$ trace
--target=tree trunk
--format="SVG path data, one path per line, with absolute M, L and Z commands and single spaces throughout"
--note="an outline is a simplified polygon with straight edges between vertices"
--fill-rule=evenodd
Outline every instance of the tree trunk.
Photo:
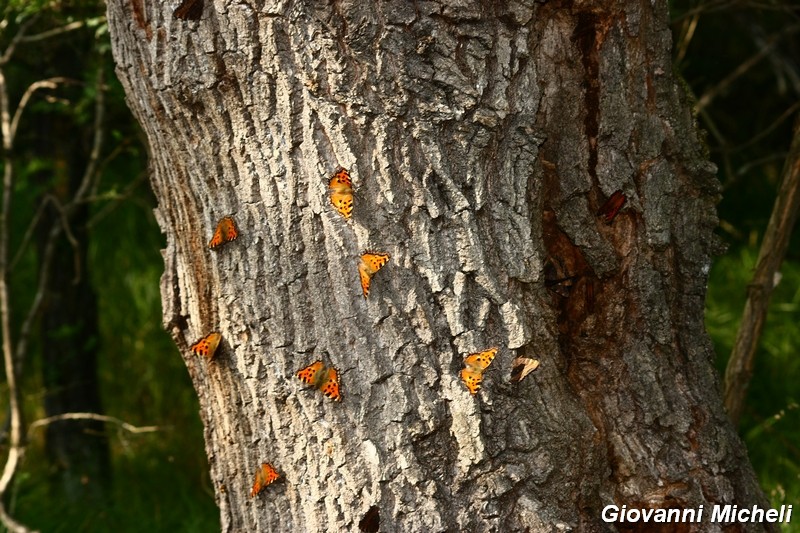
M 372 506 L 377 506 L 381 531 L 603 531 L 602 507 L 694 508 L 721 503 L 766 505 L 745 451 L 722 408 L 712 348 L 703 326 L 703 303 L 713 244 L 718 184 L 696 134 L 691 112 L 671 72 L 667 3 L 641 0 L 615 3 L 600 11 L 597 2 L 472 2 L 464 0 L 311 3 L 206 1 L 199 21 L 174 17 L 175 3 L 109 1 L 109 21 L 119 76 L 151 146 L 151 183 L 159 202 L 158 218 L 167 240 L 162 288 L 163 310 L 199 394 L 208 454 L 224 531 L 352 531 Z M 318 358 L 339 369 L 343 400 L 336 404 L 292 376 Z M 465 355 L 499 345 L 478 395 L 471 396 L 458 376 Z M 339 165 L 351 171 L 354 193 L 353 219 L 345 220 L 329 203 L 328 178 Z M 363 249 L 390 253 L 390 261 L 374 276 L 369 298 L 362 297 L 356 265 Z M 239 226 L 239 239 L 212 251 L 207 246 L 217 220 L 231 214 Z M 189 353 L 189 344 L 213 330 L 223 333 L 218 356 L 210 362 Z M 250 500 L 253 476 L 261 462 L 272 462 L 284 479 Z M 508 380 L 515 356 L 539 359 L 541 368 L 517 385 Z M 606 198 L 621 189 L 628 201 L 613 221 L 597 215 Z M 715 526 L 686 524 L 684 530 L 713 531 Z

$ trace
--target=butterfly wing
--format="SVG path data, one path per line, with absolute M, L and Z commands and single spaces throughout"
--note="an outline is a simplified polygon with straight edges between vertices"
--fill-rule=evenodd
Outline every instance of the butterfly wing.
M 219 221 L 213 236 L 208 246 L 213 249 L 218 247 L 226 243 L 237 239 L 239 235 L 237 226 L 232 217 L 226 216 Z
M 328 397 L 335 401 L 341 401 L 341 397 L 339 384 L 338 373 L 336 369 L 332 367 L 329 367 L 326 377 L 319 386 L 320 390 Z
M 229 217 L 225 217 L 222 219 L 223 235 L 225 242 L 229 242 L 237 239 L 239 235 L 237 226 L 233 218 Z
M 174 10 L 173 15 L 179 19 L 188 20 L 200 20 L 203 10 L 204 0 L 183 0 L 181 4 Z
M 353 208 L 353 199 L 352 194 L 335 192 L 331 194 L 331 202 L 335 209 L 346 219 L 350 219 Z
M 351 189 L 352 183 L 350 175 L 348 170 L 341 167 L 336 170 L 329 183 L 330 188 L 339 191 L 343 192 L 344 189 Z
M 511 379 L 512 382 L 519 382 L 539 366 L 539 361 L 534 359 L 519 357 L 514 359 L 512 366 Z
M 335 209 L 346 219 L 350 219 L 353 208 L 353 197 L 352 184 L 349 173 L 346 169 L 340 167 L 330 180 L 329 185 L 331 192 L 331 202 Z
M 460 375 L 462 380 L 472 395 L 477 393 L 481 386 L 483 372 L 492 362 L 499 348 L 492 348 L 488 350 L 468 355 L 464 361 L 465 368 L 461 371 Z
M 489 366 L 495 357 L 498 350 L 498 348 L 492 348 L 488 350 L 471 354 L 465 358 L 464 362 L 465 366 L 477 371 L 482 372 Z
M 256 473 L 255 480 L 251 491 L 250 496 L 253 497 L 262 491 L 267 486 L 277 480 L 280 476 L 279 474 L 271 464 L 263 462 L 259 469 Z
M 362 260 L 359 264 L 358 268 L 360 279 L 360 281 L 364 297 L 367 298 L 369 293 L 371 278 L 371 274 L 368 272 L 366 263 Z
M 224 243 L 222 230 L 219 223 L 216 229 L 209 244 L 209 248 L 213 249 L 223 244 Z
M 321 379 L 321 372 L 324 368 L 322 361 L 315 361 L 314 363 L 300 370 L 296 373 L 296 377 L 308 385 L 316 386 Z
M 624 205 L 627 199 L 625 195 L 621 190 L 616 190 L 603 205 L 598 212 L 598 216 L 602 216 L 605 220 L 606 223 L 611 223 L 621 209 Z
M 365 299 L 368 295 L 372 276 L 386 264 L 390 258 L 389 254 L 384 253 L 364 252 L 361 256 L 361 260 L 358 267 L 362 289 Z
M 197 355 L 201 355 L 210 361 L 214 358 L 216 351 L 221 339 L 221 334 L 216 332 L 212 332 L 196 342 L 190 348 L 191 351 Z
M 465 368 L 460 371 L 460 376 L 462 380 L 468 389 L 471 394 L 474 395 L 478 392 L 481 386 L 482 378 L 482 372 L 466 368 Z
M 386 264 L 390 258 L 390 255 L 386 253 L 379 253 L 367 252 L 362 255 L 362 259 L 366 264 L 369 271 L 370 275 L 372 275 L 382 268 Z

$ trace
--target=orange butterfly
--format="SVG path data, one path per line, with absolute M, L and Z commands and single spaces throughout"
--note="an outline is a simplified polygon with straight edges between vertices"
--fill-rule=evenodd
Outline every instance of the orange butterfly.
M 327 396 L 335 401 L 341 401 L 341 395 L 339 385 L 338 372 L 333 366 L 327 367 L 319 360 L 306 367 L 298 371 L 296 375 L 301 381 L 322 391 Z
M 217 349 L 221 339 L 221 334 L 217 332 L 212 332 L 199 340 L 191 346 L 190 350 L 195 354 L 204 356 L 209 361 L 213 360 Z
M 250 494 L 251 498 L 258 494 L 267 486 L 279 479 L 280 475 L 270 463 L 262 463 L 259 469 L 256 473 L 255 480 Z
M 368 295 L 372 276 L 386 264 L 391 256 L 387 253 L 369 252 L 365 251 L 361 256 L 361 259 L 358 268 L 363 292 L 365 299 Z
M 329 188 L 331 192 L 330 200 L 335 209 L 346 219 L 350 219 L 353 208 L 353 196 L 352 183 L 349 173 L 346 169 L 339 167 L 329 182 Z
M 626 195 L 620 190 L 616 190 L 609 198 L 600 209 L 597 214 L 598 216 L 602 216 L 607 224 L 610 224 L 624 205 L 627 199 Z
M 511 379 L 512 382 L 519 382 L 523 379 L 530 373 L 538 368 L 540 363 L 539 361 L 534 359 L 521 357 L 518 357 L 514 359 L 512 366 Z
M 460 371 L 460 376 L 470 393 L 474 395 L 481 388 L 482 377 L 483 373 L 493 360 L 499 348 L 495 347 L 485 351 L 468 355 L 464 361 L 465 368 Z
M 230 216 L 226 216 L 219 221 L 213 236 L 208 246 L 213 249 L 218 247 L 226 243 L 237 239 L 239 235 L 235 221 Z

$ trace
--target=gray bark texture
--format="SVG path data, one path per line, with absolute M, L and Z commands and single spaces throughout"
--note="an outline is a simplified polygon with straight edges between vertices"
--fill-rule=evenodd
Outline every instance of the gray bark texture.
M 599 520 L 602 507 L 692 508 L 716 503 L 765 504 L 747 455 L 722 407 L 713 351 L 703 325 L 705 288 L 713 249 L 719 183 L 698 139 L 690 107 L 671 69 L 667 2 L 341 0 L 335 1 L 206 0 L 200 20 L 183 20 L 172 15 L 179 1 L 109 0 L 108 14 L 118 75 L 151 147 L 151 178 L 166 243 L 162 293 L 165 323 L 176 339 L 199 396 L 207 449 L 223 531 L 354 532 L 370 507 L 378 507 L 381 531 L 615 531 Z M 296 371 L 319 358 L 339 369 L 343 400 L 335 403 L 293 377 Z M 459 378 L 464 356 L 493 346 L 500 347 L 477 395 L 471 396 Z M 338 165 L 350 170 L 354 192 L 353 219 L 345 220 L 330 205 L 328 180 Z M 365 248 L 392 255 L 373 280 L 370 296 L 363 298 L 356 265 Z M 213 252 L 207 245 L 217 221 L 227 214 L 236 219 L 241 237 Z M 189 353 L 189 344 L 213 330 L 223 333 L 219 353 L 212 363 Z M 283 477 L 253 499 L 248 494 L 260 463 L 271 462 Z M 509 382 L 511 362 L 517 355 L 541 360 L 540 368 L 517 385 Z M 625 192 L 628 203 L 610 224 L 596 213 L 616 189 Z M 669 525 L 668 531 L 720 531 L 715 525 Z M 623 530 L 659 531 L 651 525 L 631 524 Z

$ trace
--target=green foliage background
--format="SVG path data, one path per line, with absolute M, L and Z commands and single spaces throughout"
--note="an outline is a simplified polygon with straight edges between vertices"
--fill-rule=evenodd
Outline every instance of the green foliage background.
M 159 280 L 163 267 L 159 250 L 165 245 L 152 213 L 155 203 L 145 179 L 146 159 L 141 136 L 125 106 L 122 90 L 114 78 L 102 5 L 95 0 L 54 1 L 8 0 L 0 15 L 11 23 L 0 35 L 0 49 L 4 49 L 20 22 L 36 14 L 39 31 L 78 20 L 93 21 L 85 28 L 58 38 L 74 40 L 75 53 L 91 55 L 82 84 L 52 93 L 68 100 L 68 104 L 39 99 L 30 107 L 31 121 L 40 113 L 63 113 L 74 122 L 77 133 L 85 136 L 92 122 L 93 80 L 99 68 L 108 73 L 107 155 L 117 151 L 104 168 L 93 215 L 88 271 L 99 297 L 102 394 L 106 413 L 138 426 L 158 425 L 157 433 L 129 434 L 110 424 L 114 487 L 107 506 L 99 508 L 70 503 L 51 482 L 53 469 L 44 456 L 43 431 L 33 432 L 24 464 L 17 475 L 9 503 L 11 513 L 22 522 L 45 531 L 218 531 L 219 523 L 208 474 L 197 401 L 180 354 L 161 326 Z M 778 186 L 798 97 L 786 72 L 767 58 L 731 84 L 698 117 L 699 126 L 706 129 L 711 158 L 719 165 L 724 191 L 719 208 L 722 238 L 731 246 L 717 261 L 711 271 L 707 304 L 707 326 L 716 347 L 721 372 L 730 353 L 758 249 Z M 796 234 L 769 313 L 741 430 L 763 486 L 775 506 L 798 503 L 800 494 L 800 419 L 797 384 L 800 368 L 800 259 Z M 800 57 L 797 34 L 786 29 L 798 24 L 798 12 L 787 2 L 757 3 L 671 1 L 677 71 L 699 99 L 763 46 L 757 43 L 758 30 L 768 37 L 779 35 L 775 48 L 787 58 Z M 51 163 L 47 154 L 23 150 L 17 159 L 20 166 L 14 201 L 14 227 L 26 228 L 42 191 L 24 178 Z M 16 103 L 27 85 L 42 76 L 42 60 L 54 62 L 45 69 L 58 72 L 58 58 L 48 58 L 40 43 L 21 47 L 19 60 L 5 67 Z M 22 258 L 11 283 L 17 321 L 31 301 L 36 277 L 36 254 L 30 250 Z M 23 377 L 25 408 L 29 421 L 43 416 L 40 361 L 31 356 Z M 800 531 L 800 526 L 788 525 L 784 531 Z M 12 251 L 19 245 L 20 235 L 15 235 Z
M 159 280 L 164 265 L 159 251 L 165 246 L 153 214 L 155 202 L 146 180 L 146 154 L 141 133 L 124 103 L 124 93 L 114 75 L 103 5 L 96 0 L 79 0 L 68 2 L 13 0 L 4 6 L 0 1 L 0 18 L 9 24 L 0 31 L 0 54 L 23 23 L 34 19 L 27 33 L 31 35 L 84 20 L 86 26 L 44 41 L 19 44 L 12 62 L 4 66 L 13 111 L 28 84 L 46 77 L 63 75 L 64 65 L 81 60 L 86 72 L 55 90 L 39 91 L 26 110 L 13 156 L 17 171 L 13 201 L 13 229 L 11 248 L 14 254 L 48 184 L 35 184 L 30 176 L 39 171 L 56 171 L 52 151 L 42 152 L 35 123 L 48 112 L 71 124 L 72 134 L 82 139 L 88 154 L 94 117 L 95 79 L 99 69 L 106 73 L 106 135 L 102 173 L 92 207 L 89 238 L 89 259 L 83 270 L 91 279 L 99 300 L 100 338 L 85 341 L 100 343 L 98 362 L 105 413 L 137 426 L 159 426 L 157 432 L 132 434 L 108 424 L 112 455 L 113 489 L 103 507 L 71 501 L 54 481 L 57 465 L 50 464 L 45 453 L 43 429 L 32 432 L 24 461 L 15 478 L 8 504 L 11 515 L 26 525 L 49 532 L 102 531 L 163 531 L 210 532 L 219 530 L 219 517 L 210 483 L 197 399 L 180 354 L 161 324 Z M 39 271 L 35 247 L 29 245 L 11 277 L 15 332 L 32 300 Z M 22 375 L 24 408 L 28 421 L 44 417 L 41 361 L 37 356 L 36 338 Z M 71 57 L 56 57 L 51 50 L 69 51 Z M 55 147 L 59 138 L 49 140 Z
M 675 71 L 684 78 L 697 100 L 708 94 L 718 94 L 698 116 L 699 126 L 705 130 L 711 158 L 718 166 L 723 190 L 719 206 L 720 236 L 729 246 L 727 253 L 715 261 L 710 274 L 706 306 L 706 325 L 717 352 L 717 367 L 722 375 L 731 352 L 761 243 L 780 184 L 781 174 L 791 139 L 793 123 L 800 109 L 800 62 L 800 8 L 796 2 L 776 1 L 772 2 L 675 0 L 671 1 L 676 58 Z M 798 379 L 800 375 L 800 235 L 795 231 L 781 273 L 781 280 L 775 290 L 756 357 L 754 378 L 750 385 L 740 429 L 759 479 L 773 506 L 800 503 L 800 412 L 798 408 Z M 800 531 L 800 519 L 782 526 L 782 531 Z M 730 77 L 749 60 L 755 60 L 739 77 Z

